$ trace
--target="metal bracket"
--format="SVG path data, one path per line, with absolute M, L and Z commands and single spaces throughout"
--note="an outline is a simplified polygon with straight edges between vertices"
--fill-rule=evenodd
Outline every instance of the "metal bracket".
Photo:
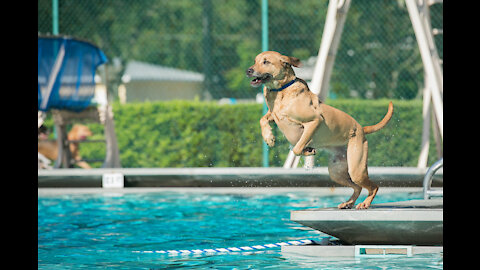
M 355 257 L 368 258 L 390 257 L 396 257 L 403 256 L 412 257 L 412 246 L 396 245 L 355 245 Z

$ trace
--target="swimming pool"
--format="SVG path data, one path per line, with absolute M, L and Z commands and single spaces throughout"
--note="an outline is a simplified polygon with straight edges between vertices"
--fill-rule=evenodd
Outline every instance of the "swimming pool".
M 290 220 L 290 211 L 303 209 L 323 207 L 332 207 L 349 198 L 351 194 L 339 195 L 319 195 L 314 189 L 295 191 L 265 192 L 214 192 L 204 187 L 193 192 L 177 190 L 171 191 L 167 190 L 147 193 L 114 193 L 82 194 L 38 196 L 38 269 L 92 269 L 97 268 L 120 269 L 210 268 L 219 269 L 260 269 L 265 268 L 288 269 L 338 269 L 342 267 L 353 269 L 443 269 L 442 254 L 417 255 L 409 258 L 327 259 L 299 256 L 287 256 L 281 253 L 279 248 L 247 253 L 207 254 L 180 256 L 171 256 L 153 253 L 137 253 L 133 251 L 197 249 L 249 246 L 303 239 L 320 239 L 328 236 L 300 225 Z M 380 192 L 373 203 L 389 202 L 422 198 L 422 192 L 402 192 L 384 194 Z M 362 194 L 358 201 L 362 201 L 367 196 Z

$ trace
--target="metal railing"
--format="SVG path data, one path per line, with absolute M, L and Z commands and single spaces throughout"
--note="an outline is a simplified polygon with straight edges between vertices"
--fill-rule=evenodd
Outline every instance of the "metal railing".
M 442 158 L 433 164 L 427 171 L 423 181 L 423 187 L 424 199 L 426 200 L 433 196 L 443 196 L 443 188 L 431 188 L 433 177 L 436 171 L 442 167 L 443 167 L 443 156 Z

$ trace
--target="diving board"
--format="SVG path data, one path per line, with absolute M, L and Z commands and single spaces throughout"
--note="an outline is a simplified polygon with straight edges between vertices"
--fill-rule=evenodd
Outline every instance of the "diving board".
M 329 208 L 313 209 L 294 211 L 291 212 L 291 220 L 316 230 L 320 231 L 337 238 L 344 243 L 352 245 L 425 245 L 436 246 L 443 245 L 443 198 L 438 199 L 422 200 L 415 200 L 396 202 L 377 204 L 372 204 L 369 209 L 362 210 Z

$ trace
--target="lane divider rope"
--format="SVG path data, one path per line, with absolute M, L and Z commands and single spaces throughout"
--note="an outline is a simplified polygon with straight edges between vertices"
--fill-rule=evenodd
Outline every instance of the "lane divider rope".
M 157 254 L 176 255 L 203 254 L 207 253 L 211 254 L 220 253 L 226 253 L 244 251 L 248 252 L 272 248 L 275 248 L 283 246 L 292 246 L 292 245 L 296 246 L 303 245 L 313 244 L 317 243 L 313 240 L 307 239 L 302 240 L 296 240 L 272 244 L 256 245 L 252 246 L 234 247 L 225 248 L 205 249 L 181 250 L 161 250 L 139 251 L 131 251 L 134 253 L 141 253 L 145 254 L 149 253 L 152 254 L 156 253 Z

